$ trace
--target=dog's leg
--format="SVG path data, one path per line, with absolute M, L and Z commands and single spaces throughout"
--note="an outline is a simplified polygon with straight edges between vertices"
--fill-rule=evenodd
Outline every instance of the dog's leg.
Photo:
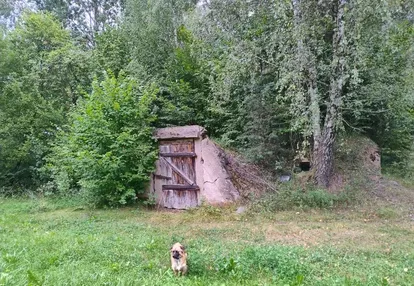
M 187 266 L 185 266 L 187 265 L 183 266 L 181 271 L 182 275 L 186 275 L 187 271 Z

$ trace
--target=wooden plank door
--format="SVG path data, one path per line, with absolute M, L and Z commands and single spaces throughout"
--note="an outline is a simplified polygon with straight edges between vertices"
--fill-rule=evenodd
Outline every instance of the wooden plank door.
M 161 179 L 163 179 L 162 189 L 163 195 L 163 207 L 179 209 L 186 209 L 198 206 L 199 204 L 199 188 L 196 184 L 195 159 L 196 155 L 194 151 L 194 139 L 185 139 L 187 140 L 160 141 L 160 163 Z

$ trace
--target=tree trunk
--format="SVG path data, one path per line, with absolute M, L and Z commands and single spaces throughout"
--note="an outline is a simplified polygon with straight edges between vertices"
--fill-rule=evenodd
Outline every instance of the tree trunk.
M 311 120 L 311 127 L 313 139 L 313 144 L 312 161 L 318 157 L 319 149 L 321 138 L 321 125 L 320 127 L 321 122 L 320 109 L 319 103 L 320 99 L 318 92 L 317 79 L 317 73 L 315 67 L 316 63 L 315 63 L 309 67 L 308 72 L 309 72 L 308 91 L 310 99 L 310 107 L 309 105 Z
M 315 180 L 318 186 L 324 187 L 328 187 L 332 176 L 333 170 L 333 163 L 334 159 L 333 150 L 335 138 L 334 126 L 333 121 L 331 117 L 329 126 L 324 126 L 323 133 L 322 133 L 318 143 L 318 148 L 314 150 L 314 156 L 313 167 L 315 170 Z
M 318 75 L 316 66 L 317 62 L 316 57 L 309 46 L 299 34 L 297 42 L 297 52 L 299 67 L 301 73 L 307 72 L 306 87 L 307 85 L 307 92 L 309 100 L 309 106 L 308 106 L 310 117 L 310 129 L 313 139 L 312 161 L 319 156 L 319 147 L 321 139 L 321 124 L 320 97 L 317 82 Z M 297 33 L 300 34 L 299 32 L 302 26 L 306 26 L 301 8 L 301 0 L 292 0 L 292 4 L 294 13 L 294 21 Z
M 336 23 L 333 36 L 333 55 L 328 107 L 321 138 L 315 160 L 315 179 L 318 185 L 324 187 L 328 187 L 333 173 L 334 156 L 333 151 L 335 139 L 335 134 L 337 123 L 340 119 L 340 109 L 342 104 L 343 88 L 346 78 L 344 71 L 345 71 L 345 50 L 346 46 L 345 35 L 345 28 L 344 17 L 345 7 L 347 0 L 338 0 L 337 12 L 335 16 L 335 21 Z

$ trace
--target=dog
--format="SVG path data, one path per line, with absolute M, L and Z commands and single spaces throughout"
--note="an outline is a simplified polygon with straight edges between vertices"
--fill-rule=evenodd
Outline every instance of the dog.
M 184 246 L 179 243 L 175 243 L 171 248 L 170 250 L 171 260 L 171 267 L 175 275 L 182 274 L 180 275 L 184 275 L 186 274 L 188 270 L 187 263 L 187 254 L 185 250 Z

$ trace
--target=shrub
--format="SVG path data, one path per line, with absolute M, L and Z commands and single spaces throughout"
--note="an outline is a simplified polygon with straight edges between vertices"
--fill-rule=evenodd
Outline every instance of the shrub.
M 76 107 L 71 113 L 71 124 L 67 131 L 60 134 L 57 145 L 53 148 L 53 153 L 49 158 L 49 167 L 60 191 L 65 192 L 79 188 L 88 202 L 95 206 L 114 206 L 127 204 L 136 198 L 136 194 L 144 191 L 157 156 L 155 142 L 152 138 L 152 131 L 151 124 L 156 118 L 151 113 L 151 106 L 157 91 L 155 87 L 137 88 L 134 80 L 126 78 L 120 75 L 118 79 L 108 74 L 102 83 L 94 82 L 92 94 L 80 101 Z

